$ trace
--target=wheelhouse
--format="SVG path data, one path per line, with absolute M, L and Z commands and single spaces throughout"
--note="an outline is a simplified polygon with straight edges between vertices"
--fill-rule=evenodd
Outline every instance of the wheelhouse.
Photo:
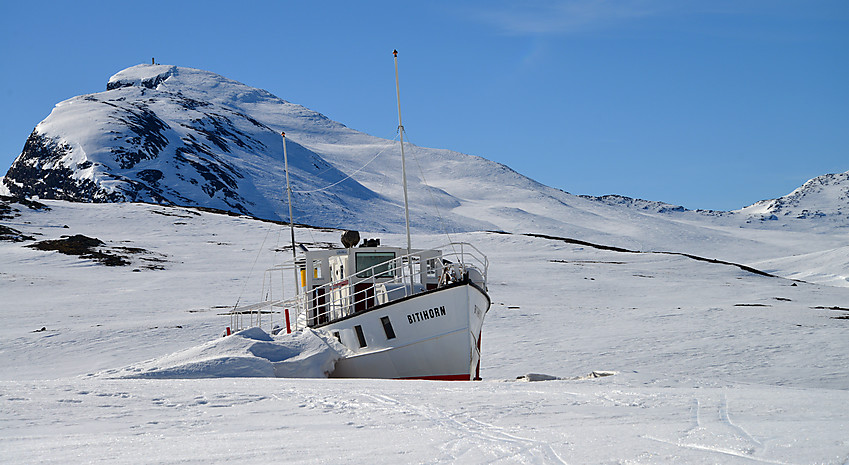
M 405 248 L 384 247 L 362 247 L 325 251 L 309 251 L 304 254 L 304 259 L 297 264 L 300 278 L 300 294 L 304 295 L 306 326 L 319 326 L 417 293 L 435 289 L 440 285 L 440 280 L 447 284 L 448 278 L 443 276 L 449 265 L 438 250 L 416 250 L 407 256 Z
M 488 262 L 485 256 L 469 243 L 451 243 L 434 249 L 414 249 L 409 255 L 406 248 L 383 246 L 304 251 L 294 263 L 295 286 L 285 277 L 294 271 L 292 264 L 278 266 L 266 271 L 263 288 L 264 302 L 234 309 L 231 313 L 231 327 L 236 328 L 281 324 L 280 318 L 273 315 L 286 314 L 286 330 L 290 331 L 305 327 L 320 327 L 409 297 L 443 288 L 452 284 L 468 281 L 485 291 Z M 274 275 L 281 275 L 283 280 L 274 279 Z M 269 315 L 265 322 L 263 315 Z

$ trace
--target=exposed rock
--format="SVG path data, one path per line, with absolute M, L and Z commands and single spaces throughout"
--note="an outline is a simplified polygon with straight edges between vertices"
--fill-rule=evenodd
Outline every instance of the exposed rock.
M 34 237 L 23 234 L 22 232 L 10 227 L 0 224 L 0 241 L 21 242 L 25 241 L 34 240 Z
M 79 179 L 75 177 L 75 170 L 61 164 L 61 160 L 72 152 L 72 148 L 68 145 L 51 139 L 34 130 L 28 138 L 22 152 L 9 169 L 4 178 L 4 183 L 12 195 L 18 197 L 36 196 L 43 198 L 87 202 L 121 201 L 126 199 L 120 194 L 106 191 L 89 179 Z

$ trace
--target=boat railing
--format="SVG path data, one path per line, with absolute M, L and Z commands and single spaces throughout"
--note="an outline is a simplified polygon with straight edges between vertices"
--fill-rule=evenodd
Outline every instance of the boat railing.
M 485 288 L 488 269 L 488 258 L 470 243 L 454 242 L 434 249 L 418 250 L 359 271 L 301 293 L 291 302 L 297 310 L 297 327 L 322 325 L 390 302 L 466 279 L 472 279 Z
M 293 271 L 295 265 L 289 264 L 275 267 L 267 271 L 263 286 L 264 301 L 258 304 L 237 308 L 231 312 L 231 327 L 242 328 L 246 322 L 253 326 L 277 327 L 288 332 L 307 327 L 319 326 L 387 303 L 468 279 L 485 289 L 488 271 L 488 258 L 472 244 L 461 242 L 453 242 L 433 249 L 418 250 L 355 272 L 307 290 L 303 281 L 295 284 L 299 286 L 297 295 L 282 299 L 283 289 L 273 292 L 273 274 L 282 273 L 281 287 L 285 282 L 286 271 Z M 290 287 L 289 292 L 293 292 L 294 287 Z M 277 300 L 271 297 L 279 296 Z

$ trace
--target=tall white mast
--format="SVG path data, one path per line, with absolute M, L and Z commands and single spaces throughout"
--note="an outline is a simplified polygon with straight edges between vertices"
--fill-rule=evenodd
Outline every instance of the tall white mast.
M 411 241 L 410 228 L 409 209 L 407 183 L 405 158 L 403 138 L 404 132 L 401 115 L 400 92 L 398 73 L 398 62 L 397 58 L 398 54 L 397 50 L 393 50 L 394 57 L 396 84 L 396 90 L 398 110 L 400 146 L 402 161 L 402 181 L 404 197 L 405 215 L 405 221 L 407 245 L 407 255 L 410 256 L 411 252 Z M 413 274 L 412 261 L 411 256 L 408 260 L 411 284 L 412 285 Z
M 293 257 L 293 266 L 297 260 L 297 256 L 295 242 L 293 215 L 291 189 L 289 177 L 288 156 L 287 156 L 285 132 L 281 132 L 282 139 L 283 143 L 284 163 L 286 179 L 286 187 L 288 200 L 288 204 L 290 223 L 291 242 Z M 300 286 L 298 281 L 299 279 L 297 265 L 294 266 L 295 280 L 295 286 L 296 294 L 298 294 Z

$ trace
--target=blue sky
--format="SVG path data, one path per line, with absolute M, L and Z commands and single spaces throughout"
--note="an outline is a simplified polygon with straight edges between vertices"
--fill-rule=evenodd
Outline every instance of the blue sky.
M 842 0 L 629 0 L 361 2 L 163 2 L 154 0 L 142 2 L 4 2 L 0 8 L 0 39 L 3 61 L 0 77 L 0 171 L 6 172 L 32 130 L 58 102 L 77 95 L 102 91 L 112 73 L 155 57 L 157 62 L 210 70 L 320 112 L 352 128 L 378 136 L 392 138 L 397 124 L 392 50 L 398 48 L 404 123 L 410 140 L 417 145 L 451 149 L 495 160 L 543 183 L 577 194 L 618 194 L 698 208 L 727 210 L 787 194 L 813 176 L 849 171 L 849 2 Z

